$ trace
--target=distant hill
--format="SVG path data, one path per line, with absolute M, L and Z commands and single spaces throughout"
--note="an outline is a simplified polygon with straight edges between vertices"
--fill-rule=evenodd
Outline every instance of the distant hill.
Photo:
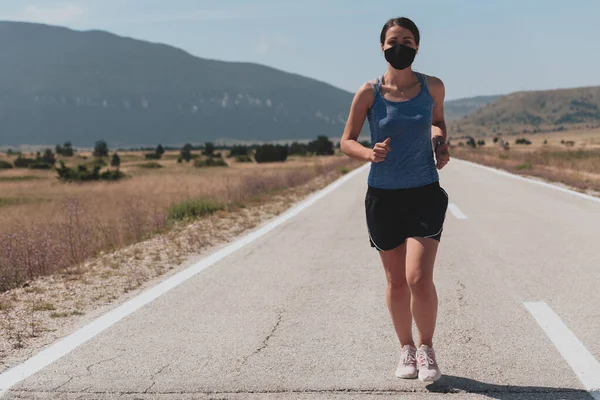
M 577 128 L 588 128 L 600 126 L 600 87 L 583 87 L 581 88 L 519 92 L 503 96 L 477 109 L 466 116 L 454 121 L 449 124 L 449 136 L 458 136 L 466 134 L 475 135 L 493 135 L 499 133 L 529 133 L 543 131 L 556 131 Z
M 257 64 L 214 61 L 193 56 L 174 47 L 121 37 L 102 31 L 76 31 L 65 28 L 38 24 L 0 21 L 0 145 L 35 144 L 55 144 L 70 140 L 77 146 L 88 146 L 101 139 L 106 140 L 110 146 L 194 143 L 220 139 L 263 140 L 314 138 L 318 135 L 341 136 L 353 94 L 322 82 Z
M 468 98 L 446 101 L 444 105 L 445 121 L 452 121 L 461 118 L 482 107 L 487 104 L 496 100 L 502 96 L 496 95 L 494 96 L 480 96 Z

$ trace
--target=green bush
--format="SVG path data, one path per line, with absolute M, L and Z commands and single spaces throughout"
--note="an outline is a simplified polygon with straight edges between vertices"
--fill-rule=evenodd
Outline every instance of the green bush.
M 22 156 L 20 154 L 14 162 L 14 166 L 17 168 L 28 168 L 29 166 L 30 165 L 34 163 L 35 161 L 34 159 L 30 159 Z
M 64 162 L 61 159 L 60 165 L 56 170 L 58 174 L 58 179 L 64 182 L 80 182 L 104 180 L 111 181 L 115 181 L 124 178 L 125 174 L 118 170 L 112 170 L 101 173 L 100 172 L 101 167 L 98 165 L 94 165 L 92 171 L 88 170 L 87 165 L 78 165 L 76 170 L 65 166 Z
M 28 168 L 33 169 L 43 169 L 41 170 L 52 169 L 53 167 L 53 165 L 47 163 L 42 161 L 36 161 L 32 163 L 30 163 Z
M 138 166 L 139 168 L 154 169 L 164 168 L 163 167 L 163 166 L 157 162 L 146 162 L 148 163 L 140 164 Z
M 240 155 L 236 156 L 236 161 L 240 163 L 252 162 L 252 160 L 250 156 L 246 155 Z
M 525 138 L 520 138 L 515 141 L 515 144 L 530 145 L 532 144 L 532 142 Z
M 100 180 L 112 181 L 116 181 L 121 179 L 126 175 L 123 173 L 119 170 L 109 170 L 100 174 Z
M 145 155 L 145 159 L 154 160 L 162 159 L 161 158 L 161 154 L 159 153 L 146 153 Z
M 221 158 L 215 158 L 211 157 L 204 160 L 200 159 L 196 159 L 194 163 L 195 168 L 196 167 L 226 167 L 228 166 L 226 162 Z
M 246 156 L 249 154 L 249 150 L 247 146 L 239 145 L 233 145 L 231 149 L 229 155 L 229 157 L 242 156 Z
M 284 162 L 287 158 L 288 154 L 288 150 L 287 146 L 268 144 L 260 146 L 256 149 L 255 157 L 254 155 L 256 163 L 275 162 Z
M 308 152 L 308 147 L 306 144 L 302 144 L 297 142 L 294 142 L 290 145 L 288 153 L 290 155 L 298 155 L 303 156 L 307 154 Z
M 14 166 L 10 163 L 2 160 L 0 160 L 0 169 L 12 169 L 13 167 Z
M 528 161 L 525 162 L 516 166 L 517 169 L 520 170 L 527 169 L 531 169 L 533 167 L 531 163 Z
M 225 205 L 222 203 L 212 199 L 190 199 L 171 206 L 169 210 L 169 218 L 173 220 L 183 220 L 189 218 L 195 218 L 216 212 L 217 211 L 225 209 Z

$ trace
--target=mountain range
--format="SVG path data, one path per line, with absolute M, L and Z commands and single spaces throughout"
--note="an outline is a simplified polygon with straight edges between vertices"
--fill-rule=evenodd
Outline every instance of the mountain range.
M 80 147 L 91 146 L 98 140 L 104 140 L 112 147 L 166 145 L 212 141 L 236 142 L 310 140 L 321 134 L 335 139 L 341 136 L 353 97 L 352 93 L 314 79 L 253 63 L 216 61 L 197 57 L 172 46 L 123 37 L 103 31 L 77 31 L 62 27 L 31 23 L 0 21 L 0 146 L 33 145 L 52 145 L 69 141 Z M 600 87 L 523 92 L 500 96 L 481 96 L 444 102 L 450 135 L 529 131 L 600 125 Z M 368 125 L 364 123 L 362 135 L 368 139 Z

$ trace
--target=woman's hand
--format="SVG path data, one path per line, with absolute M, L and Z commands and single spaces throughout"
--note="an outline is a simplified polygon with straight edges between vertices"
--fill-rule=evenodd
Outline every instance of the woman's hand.
M 449 151 L 449 147 L 448 143 L 444 142 L 442 143 L 437 145 L 435 149 L 436 158 L 437 162 L 436 166 L 438 170 L 440 170 L 449 162 L 450 158 Z
M 386 138 L 383 142 L 379 142 L 375 144 L 374 148 L 372 149 L 369 157 L 369 161 L 376 163 L 383 162 L 388 152 L 391 151 L 391 147 L 389 146 L 390 138 Z

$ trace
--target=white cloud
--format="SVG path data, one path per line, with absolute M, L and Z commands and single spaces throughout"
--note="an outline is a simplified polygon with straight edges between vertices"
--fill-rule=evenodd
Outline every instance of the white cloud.
M 77 22 L 84 16 L 85 12 L 82 7 L 72 3 L 57 3 L 59 4 L 45 6 L 33 5 L 27 6 L 8 19 L 22 21 L 43 23 L 60 25 L 63 24 Z

